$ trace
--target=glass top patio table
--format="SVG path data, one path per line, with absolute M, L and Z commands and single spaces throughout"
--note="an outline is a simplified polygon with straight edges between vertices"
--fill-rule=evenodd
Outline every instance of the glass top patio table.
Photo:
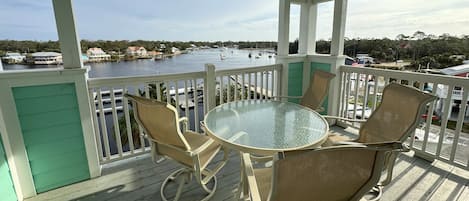
M 244 100 L 227 103 L 220 105 L 214 108 L 207 113 L 204 120 L 207 134 L 212 138 L 222 144 L 230 148 L 244 152 L 262 155 L 271 155 L 278 152 L 320 146 L 327 138 L 328 124 L 326 120 L 316 112 L 310 109 L 294 103 L 265 100 Z

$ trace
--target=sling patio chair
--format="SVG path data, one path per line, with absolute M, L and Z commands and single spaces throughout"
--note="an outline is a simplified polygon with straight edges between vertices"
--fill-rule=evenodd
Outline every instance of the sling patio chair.
M 359 200 L 378 183 L 384 163 L 387 152 L 402 149 L 401 142 L 388 142 L 390 143 L 368 144 L 362 144 L 335 146 L 309 150 L 298 150 L 279 153 L 274 162 L 273 167 L 269 168 L 253 168 L 249 154 L 242 154 L 243 173 L 242 181 L 239 195 L 241 199 L 255 201 L 282 201 L 287 200 L 304 201 L 321 200 L 319 201 L 354 200 Z
M 197 181 L 208 194 L 201 200 L 207 200 L 211 198 L 215 192 L 217 186 L 217 182 L 215 174 L 225 165 L 229 154 L 226 149 L 223 149 L 224 153 L 224 158 L 211 170 L 207 168 L 208 165 L 222 147 L 212 139 L 205 135 L 193 132 L 185 129 L 181 131 L 180 127 L 180 123 L 188 120 L 185 118 L 180 118 L 176 108 L 170 104 L 152 99 L 143 98 L 127 94 L 124 96 L 131 101 L 134 112 L 135 119 L 143 129 L 152 146 L 152 155 L 164 156 L 174 160 L 184 167 L 177 170 L 170 174 L 164 181 L 161 186 L 160 193 L 163 200 L 167 200 L 164 190 L 166 186 L 169 182 L 174 181 L 178 183 L 178 188 L 174 200 L 178 200 L 182 194 L 182 190 L 185 184 L 192 180 L 193 175 Z M 210 189 L 207 184 L 211 183 L 213 179 L 213 187 Z
M 383 92 L 382 101 L 376 109 L 367 120 L 357 119 L 352 119 L 330 116 L 323 116 L 327 119 L 336 119 L 340 121 L 358 122 L 362 123 L 358 134 L 358 138 L 354 139 L 341 135 L 334 134 L 330 134 L 323 146 L 328 146 L 344 144 L 349 144 L 354 142 L 361 143 L 379 143 L 391 141 L 398 141 L 402 143 L 412 134 L 418 126 L 421 115 L 425 112 L 427 104 L 437 99 L 432 95 L 412 87 L 402 85 L 395 83 L 391 83 L 384 88 Z M 390 152 L 387 158 L 385 168 L 382 170 L 387 172 L 386 178 L 377 186 L 380 194 L 383 186 L 388 185 L 391 181 L 394 164 L 399 152 Z
M 310 108 L 318 112 L 322 112 L 327 109 L 321 107 L 321 106 L 325 99 L 328 93 L 330 82 L 336 75 L 325 71 L 319 70 L 315 70 L 308 88 L 302 96 L 278 96 L 279 98 L 300 99 L 300 105 Z

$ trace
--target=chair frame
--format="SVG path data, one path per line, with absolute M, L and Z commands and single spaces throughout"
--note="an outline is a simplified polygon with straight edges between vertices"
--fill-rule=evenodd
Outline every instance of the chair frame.
M 172 172 L 164 181 L 161 186 L 160 191 L 161 196 L 164 201 L 168 200 L 164 194 L 164 190 L 169 182 L 177 180 L 179 178 L 183 178 L 179 181 L 179 185 L 174 200 L 178 200 L 181 196 L 184 185 L 192 180 L 192 176 L 195 176 L 197 181 L 208 194 L 202 201 L 209 200 L 215 193 L 217 185 L 216 173 L 222 169 L 227 162 L 229 155 L 229 150 L 219 145 L 215 153 L 222 149 L 224 153 L 223 159 L 211 170 L 207 168 L 208 165 L 217 154 L 210 157 L 205 165 L 201 165 L 200 154 L 214 143 L 217 144 L 214 140 L 210 138 L 206 142 L 196 149 L 192 150 L 185 138 L 183 134 L 188 130 L 187 117 L 179 117 L 177 109 L 170 104 L 151 99 L 136 96 L 125 93 L 124 97 L 131 100 L 132 104 L 147 104 L 142 102 L 138 103 L 139 99 L 149 101 L 153 104 L 164 104 L 166 108 L 175 113 L 177 132 L 182 141 L 187 149 L 187 151 L 179 147 L 161 142 L 154 139 L 146 133 L 149 133 L 143 125 L 138 115 L 138 107 L 133 107 L 135 119 L 144 132 L 143 137 L 147 138 L 151 143 L 151 154 L 154 162 L 158 164 L 157 155 L 168 157 L 158 152 L 158 146 L 161 145 L 166 146 L 185 154 L 187 156 L 191 157 L 194 166 L 187 165 L 175 159 L 173 160 L 175 161 L 184 166 L 184 167 Z M 214 183 L 212 189 L 208 188 L 207 185 L 212 179 Z M 183 123 L 183 128 L 182 133 L 179 123 Z
M 323 108 L 322 105 L 327 96 L 327 94 L 329 90 L 330 81 L 334 78 L 335 78 L 336 75 L 322 70 L 315 70 L 313 76 L 311 77 L 310 84 L 316 79 L 316 76 L 322 76 L 328 79 L 328 87 L 326 93 L 326 95 L 322 97 L 318 106 L 318 108 L 310 108 L 318 112 L 323 112 L 327 110 L 327 108 Z M 301 102 L 305 94 L 301 95 L 303 96 L 274 96 L 281 99 L 287 98 L 292 99 L 299 99 L 300 101 Z M 310 88 L 306 89 L 309 90 Z
M 372 173 L 368 182 L 357 191 L 351 200 L 359 200 L 371 189 L 378 183 L 381 176 L 381 168 L 385 165 L 387 153 L 398 150 L 404 149 L 401 142 L 387 142 L 385 143 L 376 143 L 364 144 L 356 143 L 352 145 L 346 145 L 326 147 L 317 149 L 303 150 L 301 152 L 309 152 L 326 151 L 336 149 L 343 149 L 360 148 L 378 151 L 376 156 L 376 160 L 373 167 Z M 249 195 L 249 201 L 261 201 L 261 198 L 252 163 L 250 155 L 247 153 L 243 153 L 242 156 L 243 173 L 243 177 L 241 183 L 241 188 L 239 194 L 241 199 L 247 200 L 247 195 Z M 270 191 L 267 200 L 272 200 L 275 196 L 275 192 L 272 192 L 272 189 L 275 189 L 277 179 L 273 176 Z M 281 152 L 275 157 L 274 162 L 283 159 L 286 153 Z M 275 171 L 275 166 L 273 166 L 273 174 Z
M 394 163 L 400 152 L 407 152 L 411 150 L 408 147 L 404 145 L 404 149 L 397 151 L 389 152 L 386 158 L 386 163 L 383 170 L 387 172 L 385 179 L 379 183 L 377 187 L 379 188 L 379 194 L 381 194 L 382 188 L 390 183 L 392 178 L 392 174 L 394 166 Z M 402 143 L 411 135 L 414 130 L 418 127 L 419 123 L 418 119 L 419 119 L 421 114 L 426 110 L 424 106 L 433 101 L 437 99 L 437 97 L 427 93 L 421 91 L 430 97 L 429 99 L 423 102 L 418 106 L 418 110 L 414 119 L 414 121 L 404 133 L 398 141 Z M 329 119 L 333 119 L 344 122 L 351 122 L 366 123 L 368 120 L 360 119 L 351 119 L 342 117 L 332 116 L 323 116 L 324 118 Z M 418 89 L 412 87 L 403 85 L 396 83 L 391 83 L 385 87 L 383 91 L 383 96 L 389 88 L 387 87 L 394 85 L 398 85 L 402 87 L 405 87 L 416 90 Z M 366 143 L 364 142 L 358 142 L 360 135 L 358 138 L 351 141 L 347 141 L 337 142 L 336 146 L 337 145 L 349 144 L 358 143 Z M 372 119 L 375 113 L 373 112 L 368 119 Z M 382 105 L 380 104 L 375 110 L 379 110 Z M 343 124 L 337 123 L 340 127 Z

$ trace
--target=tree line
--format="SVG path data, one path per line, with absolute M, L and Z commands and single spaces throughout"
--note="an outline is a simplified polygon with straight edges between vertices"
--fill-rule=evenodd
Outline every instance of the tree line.
M 438 36 L 418 31 L 411 35 L 400 34 L 394 39 L 385 38 L 381 39 L 362 39 L 358 38 L 350 39 L 346 38 L 344 48 L 344 54 L 352 57 L 356 57 L 356 55 L 365 53 L 381 62 L 386 62 L 400 60 L 410 61 L 412 66 L 416 67 L 420 65 L 426 66 L 428 65 L 433 68 L 441 68 L 461 64 L 464 57 L 469 58 L 469 35 L 459 36 L 454 36 L 447 34 L 443 34 Z M 110 40 L 99 40 L 95 41 L 87 40 L 81 40 L 81 47 L 83 52 L 92 47 L 99 47 L 106 51 L 125 52 L 128 46 L 142 46 L 149 50 L 160 50 L 161 44 L 165 46 L 167 51 L 172 47 L 176 47 L 182 50 L 191 47 L 191 45 L 212 47 L 217 46 L 232 47 L 236 45 L 241 49 L 250 48 L 265 48 L 276 49 L 277 43 L 274 41 L 217 41 L 213 42 L 203 41 L 190 41 L 186 42 L 178 41 L 154 41 L 138 40 L 134 41 L 124 40 L 108 41 Z M 0 40 L 0 56 L 7 52 L 13 52 L 30 53 L 42 51 L 49 51 L 60 52 L 59 42 L 55 41 L 28 41 Z M 316 44 L 316 51 L 321 54 L 329 54 L 331 41 L 320 40 Z M 290 44 L 290 54 L 297 53 L 298 47 L 298 39 Z M 463 56 L 453 56 L 455 55 L 465 55 Z

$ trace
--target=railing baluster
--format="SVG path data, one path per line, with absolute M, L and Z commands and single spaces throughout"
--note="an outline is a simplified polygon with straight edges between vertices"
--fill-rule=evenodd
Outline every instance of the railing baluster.
M 133 141 L 133 135 L 131 125 L 131 119 L 129 109 L 129 103 L 127 98 L 125 97 L 123 97 L 123 101 L 124 115 L 126 124 L 126 128 L 128 141 L 130 152 L 132 154 L 133 154 L 135 149 Z M 128 93 L 128 90 L 126 86 L 124 89 L 125 94 L 126 93 Z
M 170 88 L 169 81 L 166 81 L 165 84 L 166 98 L 166 102 L 170 104 L 172 103 L 171 99 Z
M 220 88 L 219 86 L 220 90 L 220 104 L 223 104 L 224 103 L 224 99 L 223 101 L 224 98 L 223 91 L 224 91 L 223 88 L 224 83 L 223 80 L 223 76 L 218 77 L 220 78 Z
M 345 106 L 344 117 L 349 118 L 348 116 L 349 110 L 349 101 L 351 90 L 351 73 L 346 73 L 346 89 L 345 87 L 346 92 L 345 103 L 344 102 Z
M 121 158 L 122 157 L 123 151 L 121 140 L 120 130 L 118 120 L 119 122 L 117 115 L 117 109 L 115 96 L 114 89 L 112 86 L 110 89 L 111 105 L 112 109 L 112 113 L 114 128 L 115 139 L 118 152 L 118 154 Z
M 275 69 L 273 67 L 270 74 L 271 82 L 271 98 L 272 100 L 275 95 L 274 94 L 274 88 L 275 85 L 274 81 L 275 83 L 274 74 Z
M 245 95 L 246 90 L 246 86 L 245 79 L 246 74 L 244 73 L 240 74 L 242 75 L 242 79 L 241 92 L 241 100 L 245 100 L 246 98 L 246 93 Z
M 469 93 L 468 87 L 461 87 L 462 95 L 462 100 L 460 104 L 459 112 L 455 130 L 451 152 L 450 156 L 450 160 L 451 162 L 455 162 L 455 158 L 456 152 L 458 145 L 460 134 L 462 130 L 462 127 L 464 123 L 464 118 L 467 107 L 467 105 Z
M 234 93 L 234 101 L 237 101 L 238 99 L 238 88 L 239 82 L 238 77 L 239 75 L 237 74 L 235 75 L 233 76 L 235 76 L 235 80 Z
M 190 122 L 189 115 L 189 101 L 187 84 L 187 80 L 184 80 L 184 89 L 185 103 L 186 107 L 185 108 L 185 117 L 187 117 Z
M 194 79 L 190 81 L 193 82 L 193 93 L 194 111 L 194 128 L 196 132 L 199 132 L 199 116 L 198 107 L 199 101 L 198 92 L 197 81 L 198 80 Z
M 264 76 L 264 71 L 259 72 L 260 74 L 260 98 L 261 100 L 264 99 L 264 78 L 263 80 Z
M 374 79 L 373 94 L 372 110 L 373 112 L 376 108 L 377 104 L 377 99 L 379 91 L 379 87 L 378 89 L 379 83 L 379 78 L 381 77 L 379 77 L 375 75 L 374 74 Z
M 339 76 L 338 76 L 340 80 L 339 81 L 340 85 L 339 98 L 339 113 L 338 111 L 339 116 L 344 116 L 345 104 L 344 105 L 345 99 L 345 73 L 341 71 L 339 71 Z
M 162 96 L 161 91 L 160 82 L 155 82 L 156 97 L 158 101 L 162 101 Z
M 369 92 L 368 88 L 369 86 L 369 82 L 368 80 L 369 74 L 365 74 L 365 87 L 364 85 L 365 89 L 362 91 L 364 91 L 363 100 L 362 117 L 361 115 L 362 119 L 365 119 L 365 112 L 367 108 L 368 104 L 368 98 Z
M 443 140 L 445 136 L 448 119 L 450 115 L 451 111 L 451 105 L 452 101 L 451 97 L 454 89 L 454 85 L 449 85 L 448 87 L 448 91 L 444 104 L 443 112 L 443 116 L 440 129 L 438 144 L 436 152 L 436 156 L 442 157 L 440 156 L 441 152 Z
M 360 82 L 360 78 L 361 74 L 357 73 L 356 73 L 354 91 L 355 89 L 354 96 L 354 106 L 353 115 L 353 119 L 356 119 L 357 109 L 358 100 L 358 96 L 359 92 L 358 93 Z M 363 111 L 363 106 L 362 109 Z
M 255 75 L 254 80 L 255 84 L 254 82 L 255 86 L 255 98 L 253 99 L 258 99 L 258 94 L 259 96 L 258 89 L 258 73 L 256 72 L 253 74 Z
M 428 138 L 429 136 L 430 130 L 432 123 L 433 114 L 435 105 L 435 102 L 432 102 L 427 113 L 427 116 L 425 128 L 424 137 L 422 145 L 422 151 L 426 152 L 426 146 L 428 142 Z M 438 83 L 434 83 L 432 91 L 432 95 L 436 95 Z
M 227 103 L 231 102 L 231 76 L 229 75 L 227 75 L 227 101 L 226 101 Z
M 99 159 L 102 163 L 103 159 L 103 154 L 101 136 L 101 132 L 99 129 L 98 121 L 97 117 L 98 113 L 95 111 L 97 110 L 96 105 L 94 93 L 92 92 L 95 90 L 90 88 L 89 91 L 90 104 L 92 109 L 92 116 L 94 124 L 95 136 L 96 139 L 98 152 L 99 156 Z M 96 98 L 98 92 L 94 92 L 96 93 Z
M 101 126 L 101 129 L 104 143 L 106 159 L 109 160 L 111 155 L 110 151 L 109 138 L 107 131 L 107 129 L 105 117 L 105 113 L 103 105 L 102 98 L 101 88 L 98 88 L 97 90 L 98 102 L 99 113 Z
M 252 80 L 251 75 L 252 77 L 252 73 L 248 73 L 249 77 L 248 75 L 248 93 L 247 97 L 248 95 L 247 99 L 249 100 L 253 97 L 251 97 L 252 91 L 252 87 L 251 89 L 252 85 L 251 82 Z
M 141 152 L 145 151 L 145 140 L 143 136 L 144 132 L 143 134 L 143 129 L 139 124 L 140 144 L 140 149 L 143 151 Z M 139 87 L 137 85 L 135 88 L 137 91 L 136 95 L 139 96 L 141 96 L 139 92 L 138 91 Z M 143 85 L 144 88 L 146 88 L 146 85 Z M 145 92 L 148 89 L 144 89 Z M 148 94 L 147 92 L 146 94 Z

